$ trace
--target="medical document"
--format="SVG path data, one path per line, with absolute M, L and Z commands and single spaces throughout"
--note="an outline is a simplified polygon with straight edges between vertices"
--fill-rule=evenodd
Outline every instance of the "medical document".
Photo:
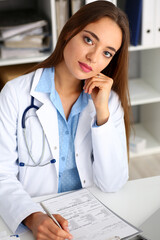
M 140 231 L 136 228 L 118 216 L 109 209 L 98 200 L 88 189 L 82 189 L 77 191 L 66 193 L 63 195 L 57 196 L 47 200 L 43 201 L 43 203 L 49 212 L 53 214 L 59 214 L 68 220 L 69 224 L 69 229 L 75 240 L 106 240 L 119 239 L 135 235 L 137 235 Z

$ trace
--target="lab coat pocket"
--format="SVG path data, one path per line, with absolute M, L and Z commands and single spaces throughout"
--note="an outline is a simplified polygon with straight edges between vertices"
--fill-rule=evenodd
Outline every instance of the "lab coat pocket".
M 36 115 L 30 115 L 26 118 L 25 125 L 25 134 L 22 134 L 21 142 L 19 142 L 19 146 L 20 152 L 19 157 L 19 162 L 25 165 L 19 167 L 19 179 L 23 185 L 24 189 L 32 196 L 48 194 L 52 193 L 57 191 L 57 176 L 55 164 L 50 162 L 53 159 L 48 142 L 40 122 Z
M 57 174 L 56 171 L 55 164 L 49 164 L 42 167 L 38 166 L 39 167 L 26 167 L 25 178 L 24 176 L 23 182 L 23 186 L 26 191 L 33 197 L 38 196 L 51 194 L 57 192 L 58 184 Z

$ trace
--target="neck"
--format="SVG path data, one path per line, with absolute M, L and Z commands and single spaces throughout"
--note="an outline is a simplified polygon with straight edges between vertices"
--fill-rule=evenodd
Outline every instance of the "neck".
M 65 62 L 62 62 L 56 66 L 55 69 L 55 87 L 58 92 L 59 93 L 63 95 L 68 95 L 77 93 L 82 91 L 82 86 L 83 82 L 82 81 L 77 79 L 69 72 L 68 72 L 64 63 Z

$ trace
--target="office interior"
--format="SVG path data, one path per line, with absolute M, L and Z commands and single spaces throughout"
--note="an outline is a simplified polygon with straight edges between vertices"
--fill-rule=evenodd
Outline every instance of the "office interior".
M 130 152 L 129 166 L 130 180 L 143 178 L 160 175 L 160 130 L 159 126 L 160 120 L 160 113 L 158 113 L 160 106 L 160 70 L 159 66 L 160 58 L 160 40 L 159 43 L 150 42 L 150 44 L 137 43 L 137 46 L 130 46 L 129 51 L 129 83 L 131 94 L 131 101 L 133 117 L 132 124 L 132 137 L 137 137 L 138 141 L 130 142 L 135 145 Z M 50 44 L 48 51 L 44 51 L 41 55 L 29 56 L 6 57 L 2 58 L 0 55 L 0 90 L 6 82 L 14 78 L 23 74 L 36 64 L 48 57 L 55 47 L 57 37 L 59 32 L 58 25 L 59 24 L 56 13 L 59 11 L 57 7 L 58 1 L 63 4 L 65 10 L 67 5 L 71 1 L 61 0 L 63 1 L 55 0 L 13 0 L 0 0 L 0 13 L 10 10 L 14 11 L 19 10 L 29 9 L 31 8 L 43 15 L 48 22 L 48 28 L 50 39 Z M 116 5 L 124 10 L 126 2 L 130 0 L 116 0 L 118 1 L 113 1 Z M 3 41 L 1 38 L 1 51 Z M 80 0 L 75 0 L 73 1 L 77 2 Z M 143 90 L 149 92 L 144 93 Z M 71 9 L 67 14 L 70 14 Z M 153 0 L 155 3 L 157 0 Z M 145 94 L 148 95 L 146 98 Z

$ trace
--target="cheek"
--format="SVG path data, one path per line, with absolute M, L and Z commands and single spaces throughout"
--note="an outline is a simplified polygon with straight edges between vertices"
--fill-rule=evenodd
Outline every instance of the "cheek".
M 65 60 L 70 62 L 71 60 L 74 61 L 73 63 L 76 61 L 80 60 L 84 60 L 83 59 L 85 56 L 85 49 L 81 42 L 77 40 L 72 39 L 74 40 L 72 41 L 71 39 L 70 41 L 66 46 L 64 50 L 64 58 Z
M 72 56 L 72 50 L 70 46 L 71 45 L 67 45 L 64 50 L 63 56 L 64 54 L 64 60 L 67 61 L 68 61 L 68 58 L 69 60 Z M 69 58 L 69 56 L 70 56 L 70 57 Z
M 111 60 L 108 59 L 108 60 L 104 58 L 100 60 L 99 59 L 97 66 L 97 72 L 100 72 L 108 66 Z
M 66 46 L 64 50 L 64 58 L 67 60 L 69 60 L 73 58 L 77 55 L 77 44 L 75 44 L 75 42 L 71 40 Z

